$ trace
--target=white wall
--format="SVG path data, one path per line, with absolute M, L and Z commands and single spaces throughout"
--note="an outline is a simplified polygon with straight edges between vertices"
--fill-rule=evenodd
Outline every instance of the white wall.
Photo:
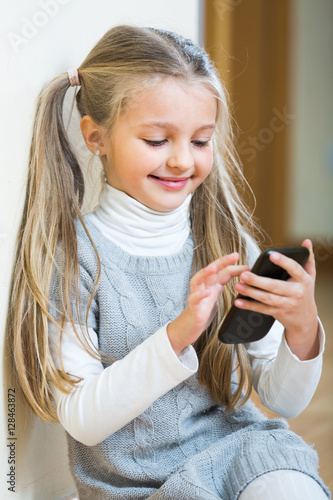
M 0 304 L 0 354 L 3 359 L 4 327 L 15 236 L 22 209 L 25 177 L 35 100 L 42 86 L 55 76 L 71 67 L 77 67 L 95 43 L 111 26 L 122 23 L 157 26 L 179 32 L 199 43 L 200 0 L 95 0 L 91 2 L 80 0 L 15 0 L 2 3 L 0 17 L 0 58 L 1 62 L 0 97 L 1 120 L 0 125 L 1 156 L 0 183 L 1 210 L 0 215 Z M 14 387 L 10 375 L 10 368 L 4 359 L 3 381 L 1 385 L 0 436 L 0 499 L 53 500 L 62 499 L 75 490 L 68 471 L 64 432 L 57 424 L 44 424 L 29 414 L 21 401 L 16 401 L 16 419 L 15 440 L 9 438 L 7 410 L 8 389 Z M 7 489 L 11 464 L 15 468 L 14 493 Z M 16 462 L 8 463 L 12 457 Z
M 291 113 L 297 116 L 292 122 L 293 130 L 291 144 L 291 167 L 289 181 L 289 207 L 288 232 L 293 239 L 298 240 L 304 237 L 311 237 L 317 243 L 333 243 L 333 59 L 332 55 L 333 45 L 333 0 L 293 0 L 293 13 L 291 29 L 292 43 L 291 78 Z

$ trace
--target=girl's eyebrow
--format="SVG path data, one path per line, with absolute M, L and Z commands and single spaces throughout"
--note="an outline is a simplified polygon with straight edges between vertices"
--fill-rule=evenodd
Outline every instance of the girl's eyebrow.
M 179 127 L 178 127 L 174 124 L 168 122 L 150 121 L 152 122 L 144 123 L 140 124 L 140 126 L 152 128 L 156 128 L 171 129 L 178 131 L 179 131 Z M 203 125 L 196 130 L 197 131 L 207 130 L 210 129 L 214 130 L 216 126 L 215 127 L 215 123 L 209 123 Z

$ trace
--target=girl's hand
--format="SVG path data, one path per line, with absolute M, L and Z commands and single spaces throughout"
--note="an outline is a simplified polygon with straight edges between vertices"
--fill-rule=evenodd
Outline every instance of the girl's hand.
M 319 354 L 318 326 L 317 311 L 314 295 L 315 279 L 316 275 L 314 255 L 311 240 L 306 240 L 301 244 L 310 250 L 310 257 L 304 269 L 294 260 L 276 252 L 272 253 L 270 257 L 271 261 L 283 268 L 289 273 L 290 277 L 287 281 L 279 280 L 258 276 L 250 272 L 246 272 L 240 275 L 241 282 L 236 284 L 235 289 L 243 295 L 250 297 L 259 302 L 248 301 L 244 299 L 237 299 L 234 304 L 240 308 L 271 315 L 285 327 L 286 340 L 292 352 L 298 356 L 300 360 L 310 359 Z
M 233 253 L 220 258 L 201 270 L 193 276 L 190 282 L 190 295 L 188 299 L 188 304 L 184 311 L 172 322 L 167 326 L 167 331 L 170 342 L 177 355 L 187 346 L 195 342 L 202 333 L 210 324 L 217 310 L 218 304 L 218 300 L 223 291 L 224 285 L 228 283 L 231 279 L 250 269 L 248 266 L 235 265 L 239 257 L 239 253 Z

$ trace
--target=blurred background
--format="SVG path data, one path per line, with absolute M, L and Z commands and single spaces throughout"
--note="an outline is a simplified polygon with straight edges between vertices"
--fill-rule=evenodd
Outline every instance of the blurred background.
M 316 293 L 318 308 L 327 336 L 323 373 L 318 390 L 308 408 L 298 417 L 289 421 L 290 427 L 318 450 L 321 476 L 333 491 L 333 405 L 332 386 L 333 382 L 332 297 L 333 257 L 333 0 L 122 0 L 96 0 L 92 3 L 85 0 L 13 0 L 0 6 L 0 54 L 2 65 L 0 84 L 0 100 L 3 118 L 0 123 L 0 136 L 2 156 L 0 175 L 1 210 L 0 215 L 0 353 L 4 359 L 0 419 L 0 499 L 60 500 L 69 499 L 76 489 L 68 471 L 65 436 L 61 426 L 41 422 L 29 413 L 19 397 L 16 402 L 15 493 L 9 490 L 10 456 L 7 407 L 9 388 L 14 389 L 10 365 L 4 346 L 4 331 L 8 293 L 16 233 L 22 210 L 28 153 L 36 98 L 42 86 L 56 75 L 80 64 L 97 40 L 113 25 L 124 23 L 162 27 L 181 33 L 207 49 L 219 71 L 230 96 L 237 147 L 245 175 L 256 197 L 255 218 L 264 231 L 263 246 L 299 244 L 306 238 L 311 238 L 314 244 L 318 275 Z
M 212 0 L 205 3 L 204 43 L 221 74 L 230 96 L 235 120 L 238 126 L 235 130 L 239 155 L 244 167 L 244 171 L 257 199 L 256 215 L 260 224 L 267 233 L 266 244 L 300 243 L 303 237 L 311 237 L 315 244 L 325 248 L 328 257 L 332 255 L 333 235 L 333 47 L 333 4 L 331 0 L 282 0 L 278 1 L 248 0 Z M 318 253 L 322 263 L 326 254 L 323 248 Z

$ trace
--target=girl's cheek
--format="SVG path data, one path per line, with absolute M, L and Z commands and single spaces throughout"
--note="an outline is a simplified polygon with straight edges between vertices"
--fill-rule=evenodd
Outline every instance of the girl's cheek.
M 213 160 L 212 158 L 210 159 L 209 160 L 206 165 L 205 172 L 205 178 L 209 175 L 212 169 L 213 165 Z

